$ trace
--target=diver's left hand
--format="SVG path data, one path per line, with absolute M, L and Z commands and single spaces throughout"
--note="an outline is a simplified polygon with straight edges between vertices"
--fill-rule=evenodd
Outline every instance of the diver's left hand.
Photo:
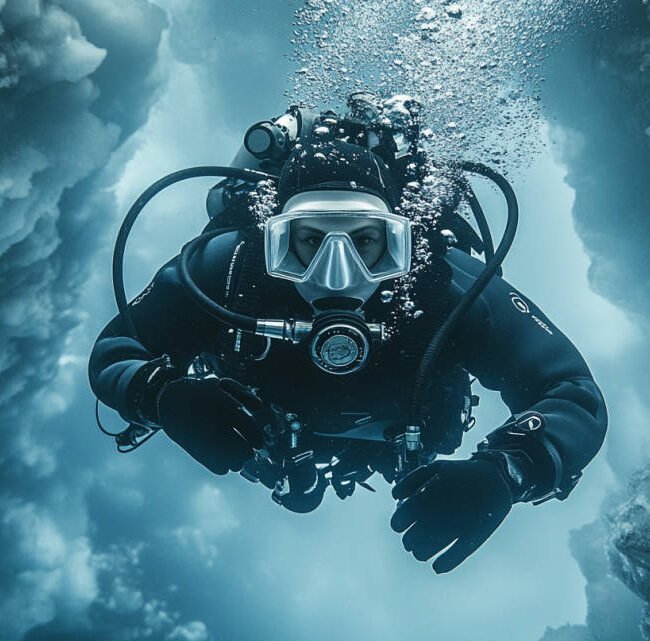
M 426 561 L 455 541 L 452 546 L 435 560 L 432 567 L 436 573 L 445 573 L 455 568 L 487 540 L 508 514 L 513 504 L 513 498 L 508 484 L 497 463 L 485 460 L 437 461 L 414 470 L 395 485 L 392 492 L 395 499 L 404 500 L 398 506 L 391 520 L 391 527 L 398 533 L 406 532 L 403 537 L 403 545 L 417 560 Z

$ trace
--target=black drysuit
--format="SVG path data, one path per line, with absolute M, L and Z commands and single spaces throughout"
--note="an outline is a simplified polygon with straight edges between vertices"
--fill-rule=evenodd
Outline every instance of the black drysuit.
M 228 376 L 238 371 L 243 383 L 256 387 L 262 400 L 296 413 L 311 432 L 322 435 L 311 443 L 318 458 L 325 462 L 342 442 L 333 437 L 359 424 L 358 417 L 403 429 L 412 384 L 422 351 L 445 316 L 480 273 L 484 264 L 457 249 L 449 249 L 430 271 L 420 275 L 413 302 L 423 312 L 400 324 L 399 296 L 390 301 L 380 293 L 391 286 L 383 283 L 365 306 L 367 321 L 398 319 L 396 333 L 386 347 L 377 350 L 365 370 L 346 376 L 332 376 L 314 367 L 304 345 L 274 342 L 267 355 L 263 338 L 242 336 L 209 316 L 189 298 L 178 279 L 176 257 L 159 271 L 149 286 L 130 304 L 139 339 L 129 337 L 119 316 L 113 319 L 100 334 L 91 355 L 89 371 L 91 385 L 98 398 L 130 421 L 137 419 L 132 382 L 137 371 L 149 361 L 166 353 L 184 371 L 198 354 L 208 354 Z M 514 417 L 529 411 L 539 413 L 545 421 L 545 442 L 551 446 L 555 477 L 547 489 L 562 485 L 570 487 L 602 445 L 608 421 L 604 401 L 586 364 L 574 346 L 532 302 L 499 277 L 495 276 L 461 321 L 448 344 L 427 392 L 426 423 L 422 438 L 428 452 L 451 453 L 459 444 L 464 432 L 460 420 L 464 394 L 459 393 L 458 374 L 468 372 L 489 389 L 498 390 Z M 216 300 L 265 318 L 311 318 L 310 310 L 290 282 L 272 278 L 263 273 L 260 242 L 250 242 L 237 232 L 229 232 L 210 241 L 192 260 L 191 270 L 197 283 Z M 357 461 L 364 456 L 363 447 L 354 449 Z M 382 471 L 382 463 L 375 460 L 369 468 Z M 232 361 L 245 362 L 239 370 L 231 368 Z M 249 266 L 239 267 L 249 251 Z

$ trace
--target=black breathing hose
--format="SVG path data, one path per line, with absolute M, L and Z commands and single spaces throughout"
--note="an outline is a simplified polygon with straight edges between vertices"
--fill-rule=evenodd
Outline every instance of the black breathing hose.
M 420 363 L 417 374 L 409 408 L 408 421 L 407 425 L 420 425 L 423 396 L 425 383 L 431 375 L 444 346 L 462 316 L 475 301 L 485 288 L 492 277 L 496 274 L 513 242 L 517 227 L 519 214 L 516 196 L 508 181 L 500 174 L 483 164 L 472 162 L 465 162 L 460 164 L 461 170 L 483 176 L 494 182 L 502 192 L 506 200 L 508 211 L 508 219 L 503 236 L 496 251 L 472 286 L 466 292 L 429 343 Z
M 466 182 L 465 189 L 465 195 L 478 225 L 479 231 L 483 243 L 484 255 L 486 265 L 494 256 L 494 247 L 491 232 L 484 212 L 469 181 Z M 496 273 L 499 276 L 503 273 L 500 265 Z
M 124 284 L 124 255 L 127 241 L 132 228 L 138 216 L 147 203 L 160 192 L 175 183 L 194 177 L 228 177 L 237 178 L 251 182 L 258 182 L 262 180 L 277 180 L 277 176 L 253 170 L 241 168 L 220 166 L 198 166 L 177 171 L 160 179 L 148 187 L 133 204 L 129 210 L 120 228 L 116 241 L 113 254 L 113 264 L 112 268 L 114 293 L 118 309 L 128 332 L 132 337 L 137 338 L 137 333 L 130 312 L 126 296 Z
M 188 294 L 206 313 L 234 328 L 247 332 L 255 333 L 258 319 L 233 312 L 220 305 L 201 290 L 191 276 L 189 266 L 192 257 L 202 244 L 209 242 L 213 238 L 222 234 L 225 230 L 221 229 L 202 234 L 187 244 L 181 252 L 178 265 L 178 271 L 180 279 Z

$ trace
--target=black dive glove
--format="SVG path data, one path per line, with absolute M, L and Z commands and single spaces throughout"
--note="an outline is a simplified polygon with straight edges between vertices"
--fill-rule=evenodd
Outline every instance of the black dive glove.
M 399 504 L 391 520 L 391 527 L 398 533 L 406 532 L 403 537 L 403 545 L 417 560 L 426 561 L 457 539 L 455 543 L 432 564 L 436 573 L 448 572 L 456 567 L 487 540 L 508 514 L 513 504 L 513 498 L 508 481 L 497 463 L 486 460 L 467 460 L 451 461 L 437 461 L 417 469 L 406 476 L 393 488 L 393 498 L 404 501 Z
M 185 377 L 166 383 L 159 392 L 157 399 L 158 422 L 167 435 L 198 461 L 213 472 L 222 475 L 228 472 L 241 470 L 244 463 L 254 455 L 254 448 L 262 448 L 265 443 L 264 433 L 261 428 L 261 423 L 256 416 L 264 408 L 261 400 L 248 388 L 232 379 L 222 378 L 193 379 Z

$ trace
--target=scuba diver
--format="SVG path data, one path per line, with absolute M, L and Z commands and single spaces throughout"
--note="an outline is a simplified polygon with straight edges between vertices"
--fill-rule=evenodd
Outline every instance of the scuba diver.
M 397 506 L 390 523 L 414 557 L 422 562 L 438 555 L 432 566 L 437 573 L 451 571 L 488 539 L 516 503 L 566 498 L 603 442 L 608 420 L 604 400 L 581 354 L 534 303 L 501 277 L 501 264 L 513 240 L 519 211 L 510 184 L 497 172 L 479 163 L 444 164 L 431 159 L 420 143 L 420 104 L 404 95 L 383 101 L 373 94 L 362 92 L 350 96 L 346 115 L 291 106 L 283 116 L 251 126 L 231 167 L 198 167 L 171 174 L 151 186 L 134 204 L 120 230 L 112 264 L 119 314 L 101 331 L 90 357 L 89 382 L 99 400 L 117 411 L 130 425 L 115 436 L 120 451 L 131 451 L 160 430 L 216 475 L 235 472 L 270 489 L 273 500 L 293 512 L 309 512 L 318 507 L 328 486 L 342 499 L 359 487 L 374 490 L 368 481 L 376 473 L 392 484 Z M 223 176 L 208 194 L 209 224 L 158 272 L 147 288 L 128 304 L 124 290 L 122 261 L 128 235 L 143 206 L 168 185 L 194 176 Z M 468 460 L 438 459 L 455 451 L 473 424 L 472 376 L 486 388 L 499 391 L 512 416 L 486 436 Z M 508 225 L 495 250 L 486 218 L 467 177 L 471 173 L 494 181 L 508 204 Z M 459 211 L 463 200 L 475 215 L 477 231 Z

